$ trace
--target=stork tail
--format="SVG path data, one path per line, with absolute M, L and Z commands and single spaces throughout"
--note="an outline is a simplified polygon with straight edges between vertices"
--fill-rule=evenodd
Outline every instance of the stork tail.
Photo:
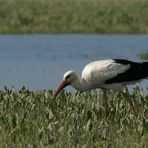
M 143 65 L 143 69 L 146 76 L 148 79 L 148 62 L 144 62 L 142 63 Z

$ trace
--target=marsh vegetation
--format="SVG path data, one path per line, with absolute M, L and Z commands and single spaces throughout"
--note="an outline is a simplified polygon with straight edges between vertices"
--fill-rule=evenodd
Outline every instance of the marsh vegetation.
M 117 147 L 135 147 L 148 147 L 148 143 L 147 139 L 148 135 L 148 96 L 143 94 L 143 90 L 136 88 L 131 92 L 131 96 L 135 103 L 139 114 L 137 118 L 134 117 L 130 111 L 128 104 L 122 97 L 119 93 L 109 92 L 109 101 L 110 113 L 109 117 L 108 122 L 105 121 L 104 116 L 102 101 L 102 96 L 100 92 L 96 93 L 96 91 L 89 92 L 83 93 L 77 93 L 73 94 L 62 91 L 56 100 L 51 100 L 54 91 L 50 91 L 42 90 L 34 92 L 24 88 L 18 91 L 10 90 L 6 88 L 0 92 L 0 147 L 50 147 L 59 147 L 57 146 L 66 147 Z
M 33 33 L 132 33 L 136 34 L 143 33 L 148 33 L 148 29 L 147 25 L 148 19 L 148 1 L 144 0 L 134 0 L 130 1 L 124 0 L 103 0 L 105 1 L 97 0 L 71 0 L 73 1 L 66 0 L 32 0 L 10 0 L 8 1 L 0 0 L 0 33 L 7 34 Z

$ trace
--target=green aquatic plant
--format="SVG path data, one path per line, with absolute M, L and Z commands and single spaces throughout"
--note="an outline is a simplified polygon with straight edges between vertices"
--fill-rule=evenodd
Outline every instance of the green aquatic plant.
M 53 91 L 40 90 L 35 92 L 25 88 L 25 87 L 18 91 L 13 90 L 5 88 L 5 89 L 0 91 L 0 147 L 69 147 L 122 147 L 124 144 L 124 147 L 148 147 L 148 143 L 147 139 L 148 135 L 148 95 L 144 95 L 142 90 L 137 87 L 131 92 L 131 96 L 135 103 L 139 114 L 137 118 L 134 117 L 131 112 L 126 101 L 122 97 L 119 93 L 109 92 L 109 100 L 110 108 L 111 112 L 109 116 L 108 122 L 105 121 L 104 116 L 102 109 L 103 108 L 103 104 L 100 91 L 94 91 L 82 93 L 77 93 L 73 94 L 62 91 L 58 97 L 54 100 L 50 99 L 53 97 Z
M 140 54 L 140 58 L 144 60 L 148 59 L 148 53 L 147 52 L 143 52 L 141 53 Z

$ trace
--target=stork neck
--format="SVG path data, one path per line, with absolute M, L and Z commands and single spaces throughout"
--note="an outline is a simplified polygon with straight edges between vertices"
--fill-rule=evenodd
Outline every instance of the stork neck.
M 79 91 L 83 91 L 87 90 L 86 86 L 81 78 L 77 76 L 75 80 L 71 85 L 73 87 L 77 90 Z

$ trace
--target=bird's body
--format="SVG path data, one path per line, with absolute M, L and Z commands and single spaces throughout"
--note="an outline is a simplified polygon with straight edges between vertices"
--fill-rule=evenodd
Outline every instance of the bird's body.
M 88 64 L 84 69 L 82 73 L 82 81 L 85 81 L 87 85 L 93 88 L 104 88 L 119 89 L 123 86 L 121 84 L 121 86 L 115 82 L 116 83 L 111 84 L 107 84 L 106 81 L 118 75 L 119 73 L 124 72 L 129 68 L 129 65 L 127 66 L 119 64 L 114 62 L 114 60 L 103 60 L 99 61 L 95 61 Z
M 106 90 L 111 89 L 119 91 L 126 97 L 128 96 L 124 93 L 123 93 L 122 89 L 125 85 L 132 84 L 146 78 L 148 78 L 148 62 L 143 62 L 139 63 L 121 59 L 108 59 L 110 60 L 105 60 L 95 61 L 90 63 L 85 66 L 82 72 L 81 78 L 72 70 L 65 73 L 64 76 L 63 80 L 61 84 L 58 88 L 54 96 L 55 98 L 60 91 L 60 90 L 69 85 L 73 86 L 76 90 L 81 91 L 86 91 L 94 89 L 99 88 L 103 89 L 104 93 L 105 101 L 107 106 L 105 107 L 109 106 L 107 104 Z M 134 113 L 136 114 L 134 106 L 130 98 L 128 97 L 127 99 L 129 102 L 132 108 Z
M 125 85 L 132 84 L 141 80 L 147 77 L 148 77 L 148 65 L 146 62 L 147 66 L 147 70 L 144 63 L 138 63 L 125 60 L 112 59 L 110 60 L 105 60 L 95 61 L 90 63 L 85 66 L 82 72 L 81 79 L 77 78 L 79 85 L 71 85 L 78 90 L 82 91 L 86 91 L 91 89 L 102 88 L 107 89 L 122 90 L 122 89 Z M 65 75 L 72 73 L 74 74 L 74 71 L 68 71 Z

